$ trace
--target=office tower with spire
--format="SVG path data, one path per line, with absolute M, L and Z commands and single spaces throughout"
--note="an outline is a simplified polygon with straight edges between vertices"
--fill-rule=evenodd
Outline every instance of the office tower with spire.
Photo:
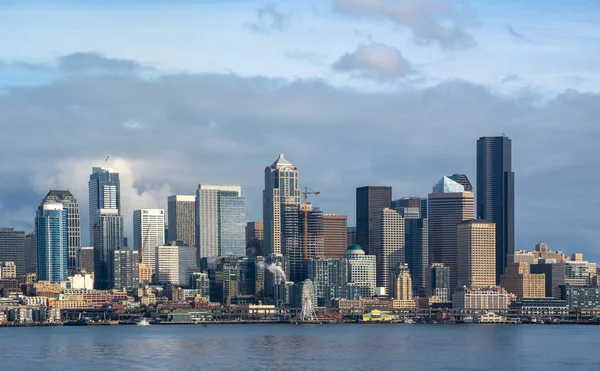
M 464 192 L 464 186 L 445 176 L 433 187 L 432 193 L 428 195 L 428 222 L 429 234 L 428 232 L 429 245 L 430 263 L 442 263 L 450 269 L 450 290 L 455 290 L 457 282 L 457 267 L 458 263 L 457 248 L 457 224 L 463 221 L 473 219 L 474 213 L 474 197 L 473 192 Z
M 52 190 L 45 196 L 44 201 L 49 201 L 63 204 L 63 209 L 67 212 L 68 246 L 68 268 L 69 272 L 74 272 L 77 268 L 77 252 L 81 245 L 80 213 L 80 207 L 78 202 L 71 192 L 67 190 Z
M 115 172 L 111 168 L 93 167 L 88 184 L 89 186 L 89 235 L 90 245 L 93 245 L 94 231 L 97 222 L 97 218 L 100 209 L 114 209 L 118 210 L 118 214 L 121 215 L 121 209 L 120 186 L 119 174 Z
M 93 250 L 94 256 L 94 287 L 97 289 L 106 290 L 114 288 L 113 275 L 113 265 L 114 261 L 113 252 L 120 249 L 123 243 L 123 218 L 117 209 L 100 209 L 96 215 L 96 226 L 94 230 L 94 246 Z
M 268 254 L 282 254 L 282 237 L 283 231 L 282 226 L 284 217 L 285 205 L 300 205 L 300 195 L 301 195 L 298 182 L 298 169 L 285 159 L 281 153 L 276 161 L 265 169 L 265 187 L 263 193 L 263 215 L 265 242 L 265 246 Z
M 245 230 L 246 226 L 245 207 L 245 199 L 242 195 L 241 185 L 226 185 L 200 184 L 196 192 L 196 238 L 198 266 L 202 258 L 229 256 L 246 256 L 246 239 Z
M 195 246 L 196 242 L 195 232 L 196 230 L 196 195 L 174 195 L 169 197 L 168 198 L 168 233 L 167 244 L 174 242 L 179 245 Z
M 376 256 L 377 266 L 377 287 L 385 287 L 387 294 L 391 294 L 392 285 L 391 280 L 394 279 L 394 273 L 399 266 L 405 264 L 405 243 L 404 218 L 396 211 L 389 208 L 384 208 L 376 213 L 373 218 L 373 228 L 372 232 L 373 240 L 371 254 Z
M 508 262 L 508 257 L 514 255 L 514 174 L 512 170 L 511 140 L 505 136 L 498 137 L 481 137 L 477 142 L 477 218 L 487 220 L 496 224 L 496 281 L 498 284 Z
M 373 224 L 374 216 L 379 213 L 382 209 L 391 207 L 392 188 L 388 186 L 364 186 L 356 189 L 356 222 L 357 244 L 360 245 L 367 254 L 373 254 L 370 250 L 373 244 Z
M 68 240 L 67 213 L 62 204 L 49 201 L 41 204 L 37 210 L 36 221 L 36 227 L 38 254 L 38 280 L 54 282 L 59 282 L 67 280 L 68 274 Z
M 165 222 L 163 209 L 141 209 L 133 211 L 133 226 L 134 250 L 140 251 L 142 258 L 142 263 L 151 268 L 153 273 L 156 273 L 155 260 L 155 247 L 164 245 L 164 228 Z

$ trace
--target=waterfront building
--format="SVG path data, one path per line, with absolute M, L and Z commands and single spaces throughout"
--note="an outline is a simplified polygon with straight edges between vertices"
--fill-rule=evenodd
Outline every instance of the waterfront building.
M 93 167 L 88 184 L 89 188 L 89 237 L 90 241 L 89 245 L 93 245 L 94 231 L 97 222 L 96 220 L 100 210 L 113 209 L 118 210 L 118 214 L 121 215 L 121 209 L 120 186 L 119 173 L 114 172 L 112 168 Z
M 364 186 L 356 189 L 356 218 L 357 244 L 360 245 L 367 254 L 374 254 L 371 250 L 374 239 L 373 234 L 374 224 L 374 217 L 383 209 L 391 207 L 392 188 L 388 186 Z
M 95 288 L 101 290 L 113 289 L 112 275 L 113 269 L 112 265 L 113 261 L 112 256 L 113 251 L 118 250 L 122 247 L 123 239 L 123 218 L 117 209 L 100 209 L 96 215 L 96 225 L 94 229 L 94 280 Z
M 67 262 L 68 254 L 67 213 L 63 208 L 63 204 L 51 202 L 41 203 L 37 211 L 36 222 L 36 230 L 38 245 L 38 280 L 54 282 L 66 281 L 68 276 Z
M 589 262 L 581 260 L 569 260 L 564 262 L 565 266 L 565 284 L 572 286 L 588 286 L 591 284 L 590 277 L 590 267 Z
M 356 229 L 356 227 L 347 227 L 347 243 L 348 245 L 352 245 L 357 244 Z
M 47 201 L 55 202 L 63 204 L 63 209 L 67 211 L 68 255 L 68 268 L 69 272 L 74 272 L 77 268 L 77 251 L 81 244 L 80 215 L 80 210 L 79 203 L 69 190 L 52 190 L 44 197 L 44 202 Z
M 330 258 L 342 258 L 347 247 L 347 218 L 345 215 L 325 214 L 323 216 L 323 228 L 324 250 L 324 256 Z
M 434 263 L 429 266 L 428 272 L 427 283 L 427 295 L 430 297 L 434 297 L 439 298 L 440 302 L 451 302 L 450 279 L 450 268 L 441 263 Z
M 551 298 L 545 297 L 547 298 L 529 298 L 511 302 L 509 309 L 516 310 L 517 316 L 538 317 L 543 317 L 566 316 L 569 314 L 569 308 L 565 300 Z
M 496 281 L 500 282 L 500 277 L 508 263 L 508 257 L 514 254 L 514 172 L 512 172 L 511 150 L 511 140 L 504 135 L 499 137 L 481 137 L 477 142 L 477 218 L 488 220 L 496 224 Z
M 389 208 L 380 209 L 373 217 L 372 246 L 371 253 L 377 257 L 377 287 L 384 287 L 389 295 L 391 286 L 390 277 L 392 277 L 397 267 L 405 263 L 404 258 L 405 239 L 404 226 L 404 218 L 396 211 Z
M 496 282 L 496 265 L 495 263 L 496 251 L 495 245 L 496 241 L 495 236 L 496 228 L 494 223 L 488 221 L 477 219 L 460 222 L 457 226 L 457 239 L 458 261 L 457 278 L 458 286 L 481 287 L 494 286 Z
M 84 270 L 89 273 L 94 273 L 94 246 L 85 246 L 78 249 L 78 270 Z
M 164 228 L 165 222 L 163 209 L 141 209 L 133 211 L 133 226 L 134 250 L 140 251 L 142 258 L 142 263 L 151 268 L 154 275 L 156 272 L 155 256 L 154 252 L 156 247 L 164 244 Z
M 26 262 L 25 257 L 26 253 L 25 244 L 25 232 L 16 230 L 12 228 L 0 228 L 0 261 L 10 261 L 15 263 L 18 277 L 26 273 Z
M 508 292 L 514 294 L 517 298 L 519 300 L 526 298 L 542 298 L 546 297 L 545 282 L 545 274 L 534 274 L 530 273 L 530 264 L 526 262 L 520 262 L 518 263 L 510 263 L 505 270 L 505 272 L 501 277 L 501 287 L 505 289 Z
M 407 264 L 403 264 L 397 267 L 393 275 L 393 281 L 391 293 L 394 299 L 401 301 L 413 301 L 412 288 L 412 281 L 410 272 Z
M 442 263 L 450 269 L 450 285 L 451 289 L 455 289 L 457 282 L 458 253 L 457 250 L 457 226 L 460 222 L 473 219 L 474 211 L 474 196 L 472 192 L 465 192 L 463 186 L 447 177 L 443 177 L 433 188 L 432 193 L 428 195 L 428 222 L 429 234 L 428 232 L 429 245 L 430 263 Z
M 323 218 L 323 214 L 321 210 L 309 203 L 295 205 L 285 205 L 284 209 L 283 232 L 283 254 L 289 259 L 290 269 L 290 279 L 294 282 L 303 282 L 307 277 L 308 271 L 308 261 L 309 259 L 324 255 Z
M 534 274 L 544 274 L 545 280 L 545 296 L 559 299 L 561 296 L 560 286 L 565 284 L 565 262 L 555 263 L 553 259 L 540 259 L 538 263 L 530 265 L 530 272 Z
M 36 274 L 37 272 L 38 259 L 37 256 L 37 236 L 35 231 L 25 234 L 25 274 Z
M 245 200 L 241 192 L 241 185 L 218 185 L 200 184 L 196 192 L 196 237 L 198 249 L 198 262 L 203 258 L 209 257 L 232 256 L 245 256 L 246 249 L 245 226 L 246 228 Z
M 295 167 L 280 154 L 276 161 L 265 169 L 265 187 L 263 193 L 263 215 L 265 246 L 267 254 L 282 254 L 283 248 L 282 236 L 284 231 L 283 227 L 285 215 L 285 205 L 300 205 L 300 192 L 298 180 L 298 169 Z
M 453 293 L 452 300 L 452 307 L 456 309 L 483 310 L 502 310 L 507 309 L 511 301 L 510 294 L 501 288 L 500 287 L 478 288 L 461 287 L 457 291 Z
M 175 285 L 188 286 L 190 275 L 197 270 L 196 257 L 196 249 L 192 246 L 184 246 L 170 245 L 168 246 L 157 246 L 155 250 L 156 269 L 157 281 L 161 283 L 169 283 Z
M 196 242 L 196 196 L 192 195 L 173 195 L 168 198 L 168 225 L 166 243 L 168 245 L 174 242 L 179 245 L 195 246 Z
M 349 282 L 359 287 L 359 293 L 361 297 L 372 297 L 377 286 L 376 277 L 376 255 L 366 255 L 363 249 L 358 244 L 353 244 L 348 247 L 343 257 L 348 260 L 348 278 Z
M 336 259 L 336 258 L 317 257 L 309 259 L 308 266 L 308 279 L 313 282 L 314 297 L 317 302 L 317 306 L 322 307 L 326 307 L 330 306 L 332 300 L 342 298 L 346 298 L 351 299 L 347 296 L 349 292 L 348 287 L 349 282 L 348 271 L 348 261 L 343 258 Z
M 262 221 L 255 221 L 246 223 L 246 256 L 267 256 L 264 240 L 264 225 Z
M 600 288 L 596 287 L 582 287 L 578 286 L 560 285 L 561 296 L 560 299 L 566 301 L 567 305 L 570 310 L 589 310 L 593 309 L 600 310 Z
M 111 273 L 112 277 L 111 281 L 113 289 L 133 289 L 139 287 L 139 251 L 126 248 L 116 250 L 112 251 L 112 271 Z
M 17 277 L 17 271 L 15 263 L 11 261 L 10 262 L 6 261 L 0 261 L 0 280 L 11 279 L 16 279 Z

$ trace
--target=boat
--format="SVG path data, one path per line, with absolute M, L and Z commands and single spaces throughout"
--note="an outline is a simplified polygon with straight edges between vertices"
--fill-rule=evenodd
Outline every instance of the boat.
M 137 326 L 148 326 L 151 324 L 145 319 L 147 318 L 143 318 L 141 321 L 137 322 Z
M 405 318 L 404 321 L 405 324 L 415 324 L 416 322 L 411 318 Z
M 473 323 L 474 320 L 472 316 L 467 316 L 463 318 L 463 322 L 466 323 Z

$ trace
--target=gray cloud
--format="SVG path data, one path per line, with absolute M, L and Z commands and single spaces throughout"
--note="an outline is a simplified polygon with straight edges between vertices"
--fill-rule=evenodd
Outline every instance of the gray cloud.
M 256 11 L 256 17 L 255 22 L 249 25 L 250 29 L 257 32 L 265 33 L 277 31 L 282 31 L 284 27 L 288 20 L 288 17 L 284 13 L 280 11 L 278 5 L 275 3 L 268 3 Z
M 600 236 L 596 216 L 600 199 L 590 196 L 600 179 L 594 170 L 600 166 L 596 140 L 599 136 L 600 96 L 569 90 L 544 103 L 516 96 L 495 94 L 486 87 L 459 81 L 447 81 L 431 87 L 384 93 L 365 93 L 335 88 L 319 81 L 291 81 L 262 78 L 243 78 L 232 75 L 168 75 L 152 80 L 117 74 L 97 78 L 85 74 L 69 79 L 59 79 L 47 85 L 9 88 L 0 97 L 0 126 L 3 130 L 0 142 L 0 198 L 0 225 L 31 230 L 36 206 L 50 187 L 70 188 L 82 203 L 82 215 L 87 215 L 87 181 L 91 167 L 102 163 L 108 154 L 123 176 L 125 218 L 127 229 L 131 230 L 131 209 L 145 207 L 166 206 L 166 194 L 193 192 L 198 183 L 241 183 L 248 200 L 248 219 L 261 219 L 264 168 L 281 152 L 300 169 L 302 185 L 322 192 L 313 202 L 328 212 L 349 215 L 350 224 L 354 224 L 354 188 L 369 184 L 388 184 L 394 186 L 394 196 L 425 195 L 442 175 L 460 172 L 475 180 L 475 143 L 478 136 L 508 134 L 513 140 L 513 157 L 517 188 L 517 248 L 530 248 L 542 238 L 553 248 L 567 252 L 582 251 L 591 259 L 600 260 Z M 122 125 L 130 119 L 143 125 L 142 130 L 133 130 Z M 83 232 L 88 221 L 83 217 Z
M 414 72 L 408 61 L 404 58 L 399 50 L 391 46 L 380 43 L 361 44 L 354 52 L 343 54 L 332 66 L 333 69 L 340 72 L 348 72 L 357 73 L 362 76 L 373 79 L 382 81 L 404 77 Z
M 529 38 L 523 34 L 516 31 L 515 32 L 514 28 L 508 24 L 507 29 L 512 39 L 518 43 L 524 43 L 529 44 L 533 41 Z
M 107 58 L 98 53 L 90 52 L 79 52 L 60 57 L 58 60 L 58 71 L 65 73 L 107 73 L 130 74 L 141 71 L 148 68 L 133 60 Z
M 377 0 L 334 0 L 334 8 L 340 12 L 352 16 L 363 16 L 383 18 L 411 31 L 415 42 L 420 45 L 427 45 L 435 43 L 444 49 L 462 49 L 474 47 L 476 43 L 472 36 L 464 29 L 462 12 L 448 0 L 395 0 L 391 1 Z

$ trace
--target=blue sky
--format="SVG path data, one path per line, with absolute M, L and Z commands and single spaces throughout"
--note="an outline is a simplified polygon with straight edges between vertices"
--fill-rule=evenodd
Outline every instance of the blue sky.
M 242 183 L 248 200 L 248 219 L 261 218 L 262 170 L 282 152 L 300 169 L 302 184 L 323 192 L 315 202 L 327 212 L 346 214 L 354 224 L 354 188 L 367 184 L 388 184 L 394 186 L 394 196 L 425 195 L 441 176 L 462 171 L 475 181 L 475 141 L 479 136 L 506 133 L 513 138 L 514 166 L 517 177 L 517 247 L 530 249 L 542 238 L 553 248 L 569 252 L 581 251 L 600 261 L 600 234 L 595 214 L 599 201 L 583 195 L 600 180 L 591 170 L 600 165 L 596 155 L 600 52 L 599 1 L 500 1 L 404 0 L 232 1 L 0 1 L 0 124 L 6 134 L 0 138 L 0 156 L 11 159 L 0 166 L 0 224 L 31 230 L 35 206 L 50 187 L 72 188 L 81 202 L 85 216 L 88 170 L 110 154 L 115 168 L 125 174 L 126 212 L 143 207 L 164 207 L 170 193 L 193 193 L 197 183 Z

